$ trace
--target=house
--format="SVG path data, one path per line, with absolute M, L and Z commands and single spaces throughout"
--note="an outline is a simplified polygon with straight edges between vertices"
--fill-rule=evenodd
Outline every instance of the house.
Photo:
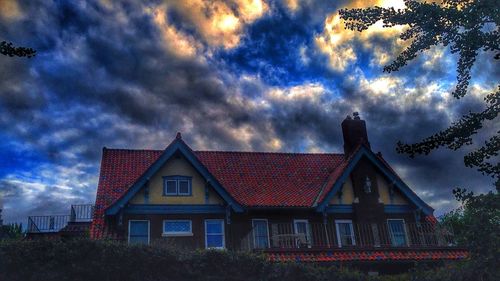
M 436 261 L 461 259 L 467 257 L 467 252 L 454 246 L 451 232 L 438 224 L 433 215 L 433 209 L 411 190 L 382 157 L 371 150 L 364 121 L 356 113 L 353 118 L 348 116 L 342 123 L 344 153 L 288 153 L 220 151 L 196 151 L 183 141 L 180 132 L 164 150 L 103 149 L 99 180 L 95 205 L 95 213 L 90 232 L 92 239 L 116 239 L 132 243 L 151 243 L 165 241 L 179 247 L 264 251 L 272 261 L 293 261 L 374 264 L 401 263 L 419 261 Z

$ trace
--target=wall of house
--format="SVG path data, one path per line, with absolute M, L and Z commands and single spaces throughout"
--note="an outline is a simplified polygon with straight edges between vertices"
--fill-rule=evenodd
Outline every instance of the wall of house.
M 342 196 L 340 199 L 337 193 L 330 201 L 330 204 L 352 204 L 354 201 L 354 193 L 353 188 L 352 181 L 349 177 L 343 185 L 342 190 Z
M 385 177 L 379 173 L 376 173 L 376 184 L 378 188 L 378 192 L 382 203 L 387 205 L 391 204 L 396 205 L 402 205 L 409 204 L 409 202 L 400 191 L 395 188 L 394 190 L 394 194 L 391 201 L 389 189 L 389 184 Z M 343 185 L 342 190 L 342 199 L 339 198 L 338 194 L 331 199 L 329 204 L 352 204 L 355 198 L 354 193 L 352 181 L 350 176 Z
M 408 200 L 405 198 L 397 188 L 394 188 L 394 193 L 392 198 L 391 200 L 390 191 L 390 186 L 388 182 L 382 175 L 378 174 L 377 173 L 376 179 L 377 177 L 377 183 L 379 191 L 379 196 L 381 200 L 384 204 L 388 204 L 401 205 L 409 204 Z
M 206 181 L 184 157 L 177 155 L 168 160 L 165 164 L 151 179 L 149 185 L 149 204 L 221 204 L 223 203 L 223 201 L 213 188 L 209 186 L 208 195 L 208 202 L 206 202 L 205 195 L 205 187 Z M 173 176 L 175 175 L 186 176 L 192 177 L 192 196 L 163 196 L 163 176 Z M 130 203 L 135 204 L 148 204 L 145 200 L 144 189 L 142 189 L 131 199 Z

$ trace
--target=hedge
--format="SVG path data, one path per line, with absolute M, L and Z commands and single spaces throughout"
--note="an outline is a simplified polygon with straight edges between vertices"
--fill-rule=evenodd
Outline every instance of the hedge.
M 328 267 L 311 264 L 291 263 L 271 263 L 259 254 L 211 250 L 203 250 L 188 252 L 160 244 L 152 246 L 128 245 L 122 243 L 114 242 L 84 240 L 62 241 L 37 240 L 39 241 L 6 241 L 0 242 L 0 280 L 22 281 L 37 280 L 35 281 L 94 280 L 106 281 L 117 280 L 123 281 L 132 280 L 150 281 L 155 280 L 229 280 L 252 280 L 275 281 L 281 280 L 300 281 L 316 280 L 355 281 L 365 280 L 382 281 L 417 280 L 448 280 L 459 281 L 452 270 L 430 271 L 415 272 L 407 275 L 371 277 L 359 272 L 342 270 L 335 267 Z

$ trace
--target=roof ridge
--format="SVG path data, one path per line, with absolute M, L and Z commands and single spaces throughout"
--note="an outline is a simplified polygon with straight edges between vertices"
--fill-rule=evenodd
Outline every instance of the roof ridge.
M 318 153 L 298 152 L 283 152 L 263 151 L 245 151 L 225 150 L 194 150 L 194 152 L 211 153 L 232 153 L 253 154 L 292 154 L 298 155 L 296 154 L 303 155 L 335 155 L 342 156 L 345 154 L 341 153 L 332 153 L 322 152 Z
M 111 148 L 103 147 L 103 150 L 111 151 L 109 150 L 118 151 L 143 151 L 160 152 L 164 150 L 160 149 L 137 149 L 119 148 Z
M 278 154 L 301 155 L 327 155 L 344 156 L 344 153 L 336 153 L 320 152 L 316 153 L 306 152 L 285 152 L 263 151 L 246 151 L 226 150 L 193 150 L 196 154 L 197 152 L 204 153 L 230 153 L 253 154 Z M 103 147 L 103 150 L 112 151 L 134 151 L 141 152 L 139 151 L 156 152 L 160 152 L 164 150 L 160 149 L 140 149 L 118 148 L 113 148 Z

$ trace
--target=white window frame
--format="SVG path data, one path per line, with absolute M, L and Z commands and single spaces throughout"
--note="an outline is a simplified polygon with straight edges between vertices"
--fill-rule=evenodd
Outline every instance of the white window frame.
M 173 175 L 171 176 L 163 176 L 163 196 L 192 196 L 192 177 L 188 176 Z M 186 193 L 181 193 L 180 190 L 180 182 L 182 181 L 186 181 L 188 185 L 188 192 Z M 175 182 L 175 193 L 168 192 L 167 188 L 168 182 Z
M 395 245 L 394 241 L 394 237 L 392 232 L 392 228 L 390 226 L 389 221 L 402 221 L 403 223 L 403 228 L 405 239 L 405 246 L 409 246 L 408 232 L 407 231 L 406 227 L 406 223 L 404 219 L 394 218 L 392 219 L 387 219 L 387 226 L 389 231 L 391 242 L 391 246 L 394 247 L 402 247 L 398 245 Z
M 352 246 L 355 246 L 356 244 L 354 229 L 352 220 L 335 220 L 335 225 L 337 240 L 339 248 L 340 247 L 342 247 L 342 243 L 340 235 L 339 226 L 340 223 L 348 223 L 350 226 L 351 236 L 352 242 Z M 351 246 L 350 244 L 349 246 Z
M 256 218 L 254 219 L 252 219 L 252 228 L 253 236 L 254 246 L 257 245 L 256 236 L 255 238 L 255 233 L 254 228 L 255 230 L 255 226 L 254 222 L 257 221 L 265 221 L 266 225 L 267 239 L 268 243 L 267 248 L 269 248 L 271 244 L 270 245 L 270 241 L 269 228 L 268 219 Z
M 192 227 L 192 222 L 191 220 L 177 219 L 175 220 L 163 220 L 163 223 L 162 236 L 166 237 L 185 236 L 193 236 Z M 168 222 L 189 222 L 189 226 L 190 230 L 189 232 L 166 232 L 165 229 L 165 224 Z
M 205 248 L 208 249 L 225 249 L 225 225 L 225 220 L 223 219 L 205 219 L 204 225 L 205 227 Z M 222 228 L 222 247 L 208 247 L 207 230 L 208 230 L 207 226 L 207 222 L 211 222 L 212 221 L 216 221 L 221 222 Z
M 131 222 L 148 222 L 148 241 L 147 245 L 151 244 L 150 243 L 150 220 L 129 220 L 128 223 L 128 244 L 130 244 L 130 236 Z
M 307 242 L 309 245 L 310 246 L 312 242 L 312 239 L 310 231 L 310 225 L 308 220 L 306 219 L 294 219 L 293 222 L 294 229 L 294 233 L 295 235 L 299 235 L 297 227 L 297 223 L 305 222 L 306 224 L 306 238 Z M 298 241 L 297 244 L 299 243 Z

